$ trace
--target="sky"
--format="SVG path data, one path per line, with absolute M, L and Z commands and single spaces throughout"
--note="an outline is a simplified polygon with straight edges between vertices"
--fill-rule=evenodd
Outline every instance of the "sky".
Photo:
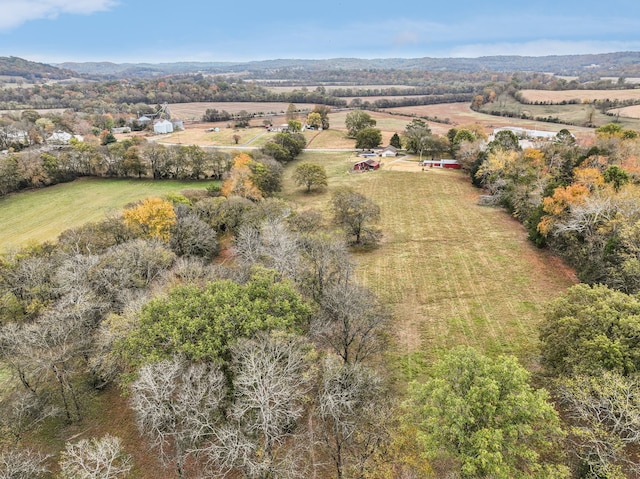
M 523 55 L 532 56 L 640 51 L 640 0 L 591 1 L 587 0 L 500 1 L 362 0 L 240 0 L 0 0 L 0 56 L 14 56 L 45 63 L 97 61 L 158 63 L 179 61 L 234 62 L 275 59 L 474 57 L 493 55 Z

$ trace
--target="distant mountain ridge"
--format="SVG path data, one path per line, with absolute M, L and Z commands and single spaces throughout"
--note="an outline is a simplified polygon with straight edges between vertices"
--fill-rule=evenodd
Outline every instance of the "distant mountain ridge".
M 640 76 L 640 52 L 617 52 L 604 54 L 532 56 L 490 56 L 474 58 L 385 58 L 375 59 L 341 58 L 314 60 L 310 59 L 279 59 L 243 62 L 192 62 L 146 63 L 78 62 L 67 62 L 49 65 L 33 62 L 16 57 L 0 57 L 0 75 L 21 76 L 30 79 L 64 79 L 76 76 L 107 78 L 147 78 L 158 76 L 201 73 L 214 74 L 244 74 L 254 75 L 301 70 L 314 71 L 343 70 L 415 70 L 460 72 L 467 73 L 492 71 L 502 72 L 532 71 L 553 73 L 559 75 L 582 75 L 586 73 L 614 76 Z
M 93 62 L 76 63 L 66 62 L 56 66 L 88 75 L 141 76 L 192 73 L 215 73 L 219 74 L 249 72 L 282 71 L 301 69 L 312 70 L 362 70 L 373 69 L 469 72 L 491 71 L 502 72 L 529 71 L 549 72 L 561 75 L 579 75 L 587 71 L 596 71 L 610 75 L 640 75 L 640 52 L 616 52 L 618 53 L 575 55 L 554 55 L 537 57 L 517 56 L 490 56 L 475 58 L 385 58 L 375 59 L 341 58 L 314 60 L 306 59 L 279 59 L 243 62 L 198 62 L 152 63 L 115 63 Z

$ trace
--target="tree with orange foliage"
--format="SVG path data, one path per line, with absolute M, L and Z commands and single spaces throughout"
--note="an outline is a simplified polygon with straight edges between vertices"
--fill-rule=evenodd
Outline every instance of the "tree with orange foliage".
M 248 154 L 242 153 L 234 158 L 234 162 L 227 178 L 223 183 L 221 190 L 221 194 L 226 197 L 237 196 L 256 201 L 263 198 L 262 192 L 255 184 L 253 180 L 253 172 L 250 166 L 253 161 Z
M 177 219 L 171 202 L 156 197 L 152 197 L 144 200 L 135 206 L 123 211 L 123 217 L 126 224 L 131 228 L 146 237 L 160 239 L 164 241 L 168 241 L 170 237 L 170 232 Z

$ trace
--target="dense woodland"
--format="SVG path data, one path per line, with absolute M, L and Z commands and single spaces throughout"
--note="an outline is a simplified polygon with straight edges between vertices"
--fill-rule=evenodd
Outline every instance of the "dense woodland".
M 406 385 L 386 366 L 385 353 L 392 344 L 392 313 L 372 292 L 357 282 L 351 251 L 379 247 L 378 204 L 349 188 L 336 189 L 330 197 L 330 214 L 312 210 L 301 211 L 277 197 L 285 168 L 294 168 L 295 183 L 322 195 L 328 179 L 322 165 L 289 162 L 304 149 L 304 136 L 284 132 L 260 151 L 235 155 L 208 152 L 195 145 L 170 147 L 133 140 L 113 142 L 107 134 L 124 117 L 112 114 L 167 101 L 199 101 L 267 94 L 251 82 L 192 78 L 32 87 L 1 92 L 19 104 L 69 102 L 65 114 L 43 116 L 31 110 L 2 118 L 3 146 L 13 150 L 0 159 L 0 194 L 86 176 L 217 179 L 221 186 L 141 201 L 101 221 L 64 232 L 56 242 L 29 246 L 0 257 L 0 358 L 5 377 L 0 398 L 0 478 L 126 478 L 142 474 L 118 437 L 109 435 L 68 439 L 57 451 L 42 446 L 46 434 L 81 424 L 104 392 L 119 388 L 132 412 L 136 428 L 167 477 L 320 478 L 638 478 L 640 332 L 640 193 L 638 132 L 612 124 L 597 128 L 593 141 L 579 142 L 565 129 L 552 140 L 523 150 L 513 132 L 503 130 L 490 143 L 480 128 L 451 128 L 445 136 L 434 135 L 424 121 L 414 118 L 393 142 L 418 157 L 448 154 L 462 162 L 472 182 L 486 191 L 485 201 L 505 208 L 527 227 L 531 241 L 566 260 L 582 281 L 550 304 L 540 327 L 540 368 L 532 375 L 511 356 L 486 356 L 470 348 L 456 347 L 433 363 L 423 378 Z M 346 116 L 347 135 L 359 142 L 371 138 L 376 123 L 365 110 L 353 110 Z M 42 150 L 44 136 L 57 128 L 92 135 L 95 141 Z M 326 90 L 292 92 L 312 99 L 322 105 Z M 495 81 L 474 93 L 495 91 Z M 28 131 L 27 139 L 9 134 Z

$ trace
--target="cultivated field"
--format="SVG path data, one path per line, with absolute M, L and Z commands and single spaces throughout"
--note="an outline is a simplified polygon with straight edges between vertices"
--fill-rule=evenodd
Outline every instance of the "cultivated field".
M 80 179 L 71 183 L 61 184 L 41 189 L 16 193 L 0 199 L 0 252 L 6 252 L 14 248 L 28 244 L 56 240 L 59 234 L 67 229 L 79 226 L 85 223 L 99 220 L 109 213 L 120 210 L 127 204 L 151 196 L 161 196 L 168 193 L 177 192 L 189 188 L 204 188 L 209 182 L 190 182 L 168 181 L 157 182 L 142 180 Z
M 523 100 L 527 102 L 538 102 L 559 103 L 576 100 L 580 102 L 591 102 L 595 100 L 640 100 L 640 89 L 626 89 L 624 90 L 574 90 L 558 91 L 536 90 L 521 90 Z
M 463 172 L 435 169 L 424 171 L 416 164 L 387 159 L 381 170 L 360 174 L 348 173 L 355 158 L 345 155 L 305 153 L 301 159 L 325 164 L 330 177 L 330 189 L 326 193 L 308 195 L 287 180 L 285 195 L 303 208 L 321 208 L 329 218 L 330 190 L 343 185 L 352 186 L 380 205 L 382 212 L 380 227 L 384 236 L 380 248 L 356 255 L 359 277 L 379 294 L 384 302 L 392 308 L 396 323 L 394 329 L 400 363 L 411 369 L 411 362 L 434 358 L 441 351 L 460 344 L 471 345 L 491 354 L 514 353 L 529 367 L 536 367 L 537 325 L 542 316 L 543 304 L 576 281 L 571 272 L 558 261 L 531 245 L 522 226 L 501 209 L 477 206 L 478 190 L 472 187 Z

